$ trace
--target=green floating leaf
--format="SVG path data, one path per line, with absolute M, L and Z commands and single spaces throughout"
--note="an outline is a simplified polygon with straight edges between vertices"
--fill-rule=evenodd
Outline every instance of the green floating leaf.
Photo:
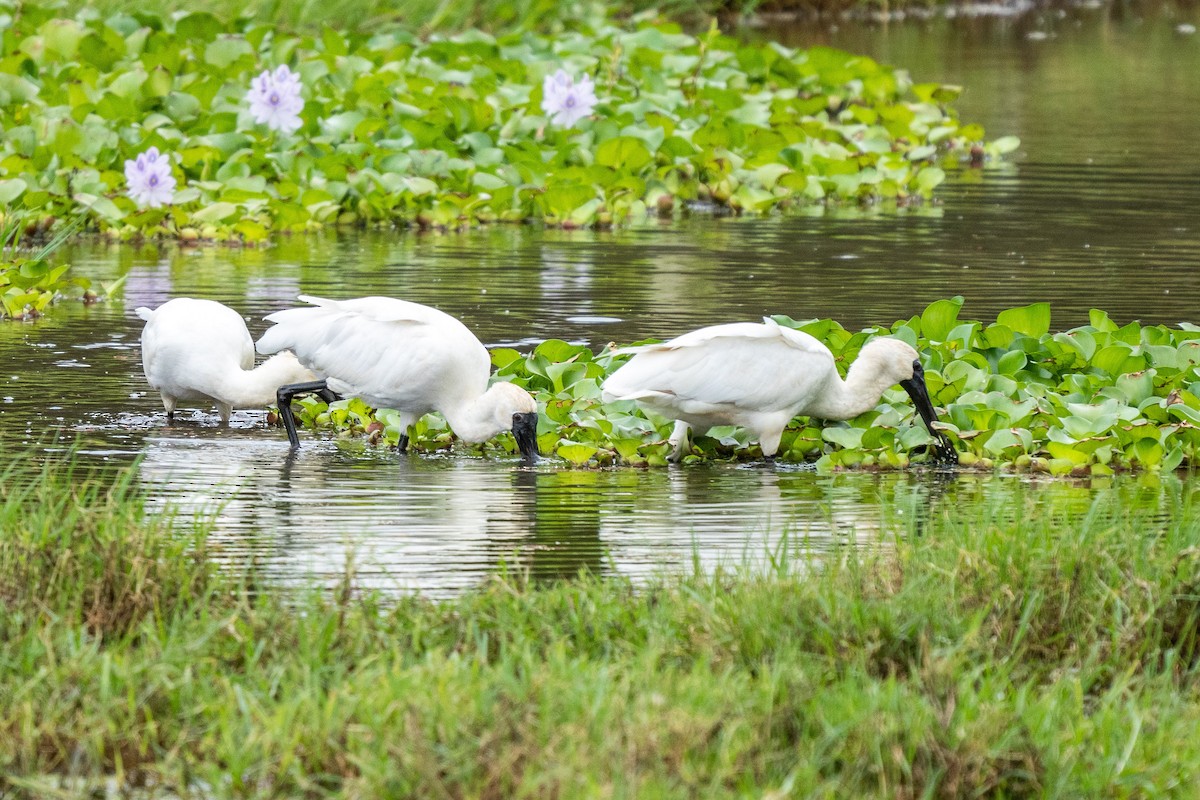
M 36 97 L 39 91 L 36 84 L 18 75 L 6 73 L 0 73 L 0 99 L 6 105 L 14 103 L 22 103 L 31 101 Z
M 927 306 L 921 316 L 921 334 L 930 339 L 936 341 L 944 341 L 957 325 L 957 318 L 964 301 L 961 295 L 954 298 L 935 301 Z
M 560 217 L 567 217 L 572 212 L 595 198 L 595 191 L 592 187 L 575 184 L 558 184 L 547 189 L 543 196 L 543 201 L 547 209 L 552 213 Z
M 827 427 L 822 430 L 822 438 L 826 441 L 833 443 L 845 449 L 855 449 L 861 446 L 865 429 L 853 427 Z
M 921 101 L 943 103 L 952 102 L 961 94 L 963 87 L 957 85 L 929 83 L 915 84 L 912 88 L 913 92 Z
M 208 205 L 195 212 L 191 217 L 192 221 L 203 223 L 213 223 L 220 222 L 229 218 L 238 213 L 239 207 L 235 204 L 227 202 L 217 202 Z
M 944 181 L 946 177 L 946 173 L 940 168 L 931 166 L 922 168 L 917 174 L 916 179 L 916 186 L 919 192 L 925 195 L 931 195 L 934 189 Z
M 93 211 L 110 222 L 118 222 L 124 218 L 124 213 L 118 208 L 114 202 L 106 197 L 81 193 L 77 193 L 73 197 L 78 204 Z
M 193 12 L 177 20 L 175 24 L 175 31 L 178 36 L 184 39 L 197 39 L 203 41 L 211 40 L 225 32 L 226 26 L 213 15 L 207 12 Z
M 996 322 L 1012 331 L 1034 337 L 1044 336 L 1049 330 L 1051 319 L 1051 311 L 1050 304 L 1046 302 L 1040 302 L 1017 308 L 1008 309 L 999 313 Z
M 524 358 L 520 352 L 511 348 L 497 348 L 490 351 L 491 363 L 496 367 L 502 370 L 511 364 Z
M 358 111 L 348 111 L 325 118 L 321 122 L 321 127 L 327 134 L 336 139 L 344 139 L 351 136 L 359 124 L 365 120 L 365 114 Z
M 1027 362 L 1027 357 L 1025 353 L 1019 350 L 1015 350 L 1007 352 L 1000 358 L 997 367 L 997 371 L 1002 374 L 1009 375 L 1013 375 L 1026 366 Z
M 27 188 L 26 182 L 19 178 L 0 181 L 0 203 L 5 204 L 11 203 L 23 194 Z
M 585 346 L 572 344 L 558 339 L 549 339 L 544 341 L 535 348 L 534 353 L 543 357 L 552 362 L 560 362 L 577 359 L 581 356 L 585 356 L 590 359 L 590 352 Z
M 998 155 L 1003 155 L 1019 149 L 1021 142 L 1018 136 L 1012 135 L 1008 135 L 999 138 L 992 142 L 990 148 L 992 152 Z
M 434 194 L 438 191 L 438 185 L 430 179 L 416 176 L 409 176 L 402 179 L 411 194 L 418 196 L 422 196 Z
M 1110 320 L 1109 315 L 1104 311 L 1092 308 L 1089 312 L 1089 317 L 1090 325 L 1101 332 L 1112 332 L 1117 330 L 1118 326 Z
M 65 59 L 71 59 L 75 57 L 81 40 L 87 34 L 87 30 L 78 21 L 67 19 L 56 19 L 48 21 L 42 28 L 41 32 L 46 49 Z
M 994 456 L 1004 455 L 1006 451 L 1013 450 L 1020 452 L 1027 452 L 1032 444 L 1032 435 L 1029 431 L 1021 429 L 1003 429 L 995 431 L 985 442 L 984 447 L 985 451 Z
M 561 444 L 556 451 L 558 455 L 573 464 L 578 466 L 586 463 L 598 452 L 598 448 L 587 445 L 575 443 L 569 443 L 567 444 Z
M 956 85 L 944 84 L 939 86 L 933 93 L 933 99 L 940 103 L 947 103 L 957 99 L 963 90 L 962 86 Z
M 240 58 L 244 56 L 253 56 L 253 49 L 244 39 L 231 37 L 222 37 L 212 42 L 205 48 L 204 57 L 206 62 L 220 68 L 227 68 Z
M 1133 352 L 1132 348 L 1124 344 L 1116 344 L 1101 349 L 1093 357 L 1092 364 L 1112 376 L 1118 376 L 1126 373 L 1140 371 L 1146 367 L 1146 360 L 1144 356 Z

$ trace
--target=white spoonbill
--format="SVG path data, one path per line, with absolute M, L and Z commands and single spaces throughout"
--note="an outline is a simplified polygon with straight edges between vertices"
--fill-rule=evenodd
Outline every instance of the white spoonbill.
M 701 328 L 663 343 L 627 348 L 636 355 L 607 378 L 602 387 L 604 401 L 631 400 L 677 422 L 669 440 L 673 447 L 671 458 L 678 461 L 686 448 L 690 426 L 704 430 L 717 425 L 738 425 L 748 429 L 758 437 L 764 457 L 776 454 L 785 427 L 798 414 L 833 420 L 850 419 L 875 407 L 886 389 L 898 383 L 907 391 L 934 438 L 937 463 L 957 463 L 957 453 L 945 435 L 932 429 L 936 419 L 916 349 L 898 339 L 876 338 L 864 345 L 843 381 L 836 370 L 832 353 L 814 337 L 764 318 L 763 323 L 734 323 Z
M 279 408 L 293 448 L 300 446 L 290 403 L 295 394 L 315 392 L 329 399 L 335 395 L 360 397 L 370 405 L 400 411 L 403 432 L 399 450 L 407 449 L 408 429 L 424 414 L 435 411 L 443 415 L 454 433 L 467 442 L 482 442 L 510 428 L 527 463 L 537 460 L 537 405 L 531 394 L 512 383 L 498 382 L 488 388 L 491 365 L 489 354 L 477 337 L 459 320 L 429 306 L 386 297 L 333 300 L 302 295 L 298 298 L 311 306 L 282 310 L 265 318 L 274 323 L 256 343 L 261 354 L 290 350 L 321 379 L 278 389 Z
M 146 322 L 141 335 L 142 361 L 145 375 L 152 388 L 159 391 L 169 420 L 173 420 L 178 401 L 215 402 L 222 424 L 228 424 L 233 408 L 262 407 L 274 401 L 279 386 L 315 378 L 291 353 L 281 353 L 255 368 L 254 344 L 243 318 L 234 310 L 216 301 L 177 297 L 153 309 L 138 307 L 135 313 Z

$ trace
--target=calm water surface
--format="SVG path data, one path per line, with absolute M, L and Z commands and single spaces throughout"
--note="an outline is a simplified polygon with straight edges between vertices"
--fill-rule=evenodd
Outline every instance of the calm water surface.
M 1024 147 L 1007 165 L 953 180 L 934 207 L 898 212 L 851 210 L 778 219 L 691 218 L 607 233 L 501 228 L 458 234 L 335 235 L 287 240 L 266 251 L 77 245 L 66 256 L 82 272 L 102 281 L 127 275 L 125 298 L 89 309 L 65 304 L 40 323 L 0 326 L 0 444 L 34 443 L 53 450 L 78 437 L 89 462 L 117 465 L 135 461 L 153 508 L 214 516 L 221 558 L 239 563 L 252 557 L 280 582 L 337 581 L 352 560 L 358 584 L 448 593 L 476 584 L 504 564 L 546 578 L 588 570 L 643 576 L 666 568 L 761 559 L 786 536 L 828 549 L 871 538 L 900 514 L 933 514 L 945 503 L 1024 501 L 1030 492 L 1081 508 L 1097 492 L 1116 492 L 1152 506 L 1168 503 L 1169 492 L 1153 481 L 1105 481 L 1101 487 L 972 476 L 946 481 L 911 474 L 819 476 L 799 468 L 725 465 L 663 470 L 575 471 L 551 462 L 530 471 L 504 460 L 402 455 L 304 433 L 305 446 L 291 459 L 281 430 L 266 428 L 260 412 L 239 412 L 224 430 L 210 410 L 184 410 L 172 427 L 141 376 L 136 308 L 180 296 L 212 297 L 240 310 L 258 336 L 264 315 L 292 303 L 299 292 L 340 296 L 380 293 L 434 305 L 462 318 L 487 344 L 526 347 L 552 336 L 591 345 L 673 335 L 700 325 L 785 313 L 795 317 L 832 316 L 849 328 L 907 318 L 937 298 L 963 294 L 966 316 L 984 318 L 1012 305 L 1050 299 L 1058 329 L 1082 323 L 1090 307 L 1106 308 L 1119 321 L 1200 322 L 1200 220 L 1200 137 L 1193 120 L 1200 98 L 1200 38 L 1175 32 L 1193 12 L 1134 14 L 1105 11 L 1046 13 L 1015 20 L 959 20 L 779 32 L 791 44 L 829 43 L 909 67 L 915 79 L 962 83 L 961 116 L 984 124 L 991 136 L 1017 134 Z

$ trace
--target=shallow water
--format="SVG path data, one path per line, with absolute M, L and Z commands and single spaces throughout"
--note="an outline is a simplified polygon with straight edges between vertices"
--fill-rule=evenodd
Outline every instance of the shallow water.
M 1180 15 L 1114 18 L 1108 11 L 1076 11 L 1065 17 L 1041 14 L 1020 20 L 962 20 L 790 32 L 792 44 L 825 41 L 908 66 L 916 79 L 962 83 L 961 116 L 984 123 L 992 136 L 1019 134 L 1024 148 L 1005 167 L 967 173 L 944 187 L 935 206 L 898 212 L 854 209 L 780 219 L 690 218 L 612 232 L 556 231 L 503 227 L 460 234 L 342 234 L 286 240 L 264 251 L 74 245 L 66 256 L 82 273 L 103 281 L 127 275 L 124 299 L 88 308 L 65 303 L 37 323 L 0 325 L 0 442 L 57 450 L 78 437 L 84 458 L 99 465 L 138 462 L 152 508 L 214 515 L 222 560 L 254 560 L 279 582 L 337 581 L 352 558 L 357 583 L 445 594 L 476 584 L 503 565 L 545 578 L 587 570 L 642 576 L 664 569 L 763 559 L 786 537 L 828 550 L 893 530 L 897 514 L 933 514 L 949 504 L 1026 502 L 1032 491 L 1049 503 L 1081 508 L 1099 492 L 1155 508 L 1169 506 L 1171 492 L 1155 481 L 1117 480 L 1085 485 L 973 476 L 948 480 L 913 474 L 824 476 L 790 467 L 718 465 L 662 470 L 577 471 L 549 461 L 530 471 L 504 459 L 403 455 L 303 432 L 304 448 L 291 460 L 282 431 L 265 427 L 262 412 L 237 412 L 229 429 L 219 428 L 212 409 L 183 410 L 172 427 L 141 376 L 136 308 L 187 295 L 221 300 L 242 311 L 257 336 L 264 315 L 292 303 L 299 292 L 337 296 L 383 293 L 434 305 L 462 318 L 487 344 L 526 347 L 551 336 L 591 345 L 673 335 L 700 325 L 784 313 L 795 317 L 832 316 L 849 328 L 907 318 L 938 297 L 964 295 L 964 317 L 985 318 L 1008 306 L 1050 299 L 1057 329 L 1083 323 L 1090 307 L 1106 308 L 1118 321 L 1198 321 L 1200 246 L 1195 211 L 1200 203 L 1200 143 L 1192 118 L 1200 96 L 1200 39 L 1175 33 Z

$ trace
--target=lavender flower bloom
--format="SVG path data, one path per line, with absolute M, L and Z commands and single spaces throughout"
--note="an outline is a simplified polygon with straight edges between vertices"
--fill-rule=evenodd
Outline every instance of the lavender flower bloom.
M 542 109 L 549 117 L 551 121 L 564 127 L 572 127 L 579 120 L 591 114 L 593 108 L 598 101 L 591 78 L 585 74 L 577 84 L 574 79 L 560 68 L 558 71 L 544 79 Z
M 169 204 L 173 201 L 176 185 L 176 181 L 172 174 L 169 159 L 161 154 L 156 147 L 152 147 L 132 160 L 125 160 L 125 172 L 128 195 L 141 207 L 157 208 Z
M 251 81 L 251 88 L 247 95 L 250 105 L 250 110 L 258 123 L 265 123 L 269 128 L 286 133 L 291 133 L 302 125 L 299 114 L 305 104 L 300 96 L 301 85 L 299 76 L 291 71 L 286 65 L 282 65 L 273 72 L 267 70 Z

